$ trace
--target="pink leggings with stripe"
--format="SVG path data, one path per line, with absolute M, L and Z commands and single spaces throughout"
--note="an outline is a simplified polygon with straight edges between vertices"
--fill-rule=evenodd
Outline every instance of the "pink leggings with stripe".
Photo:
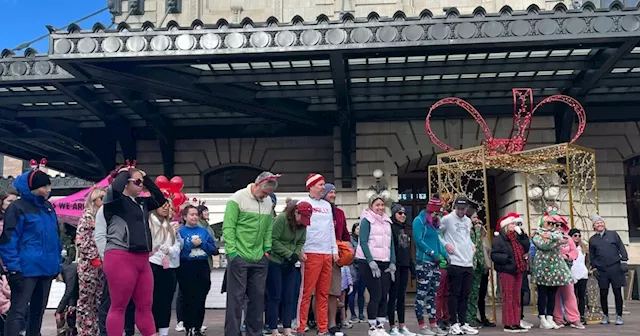
M 156 330 L 152 313 L 153 293 L 153 287 L 154 283 L 152 271 L 150 267 L 148 252 L 136 253 L 120 250 L 110 250 L 105 253 L 103 266 L 109 288 L 111 304 L 106 323 L 108 336 L 123 336 L 126 307 L 132 298 L 135 305 L 135 324 L 143 336 L 150 336 L 155 334 Z

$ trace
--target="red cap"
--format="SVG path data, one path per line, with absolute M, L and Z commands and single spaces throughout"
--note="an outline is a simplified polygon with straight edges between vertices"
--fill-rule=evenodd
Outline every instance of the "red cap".
M 301 215 L 300 219 L 300 223 L 306 226 L 309 226 L 313 210 L 312 205 L 307 202 L 299 202 L 296 206 L 297 212 Z

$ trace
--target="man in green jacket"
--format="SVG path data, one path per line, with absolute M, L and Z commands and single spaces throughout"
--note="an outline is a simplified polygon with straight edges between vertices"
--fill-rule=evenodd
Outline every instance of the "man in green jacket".
M 227 267 L 227 292 L 225 326 L 225 336 L 234 336 L 241 335 L 241 325 L 242 311 L 245 295 L 248 299 L 245 322 L 246 326 L 246 336 L 255 336 L 262 335 L 264 323 L 264 301 L 269 255 L 272 245 L 272 200 L 269 196 L 277 187 L 277 179 L 281 176 L 268 172 L 262 172 L 253 183 L 233 194 L 226 206 L 223 224 L 223 238 L 225 242 L 225 252 L 229 260 Z

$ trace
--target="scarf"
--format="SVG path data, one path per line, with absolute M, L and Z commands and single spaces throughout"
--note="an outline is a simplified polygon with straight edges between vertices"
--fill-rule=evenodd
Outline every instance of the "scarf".
M 367 220 L 370 224 L 377 223 L 385 223 L 392 224 L 390 217 L 385 214 L 379 215 L 373 212 L 370 208 L 365 208 L 361 214 L 360 218 L 368 219 Z
M 514 252 L 514 257 L 516 265 L 517 271 L 518 273 L 522 273 L 526 271 L 526 264 L 523 257 L 525 252 L 524 249 L 518 240 L 515 232 L 508 232 L 507 236 L 511 244 L 512 248 Z

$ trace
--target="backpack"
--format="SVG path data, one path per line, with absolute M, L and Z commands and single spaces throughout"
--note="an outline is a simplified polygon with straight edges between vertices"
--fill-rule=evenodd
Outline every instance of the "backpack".
M 352 264 L 354 260 L 354 252 L 352 248 L 351 242 L 347 241 L 337 241 L 338 252 L 339 258 L 337 265 L 341 267 L 344 266 L 348 266 Z

